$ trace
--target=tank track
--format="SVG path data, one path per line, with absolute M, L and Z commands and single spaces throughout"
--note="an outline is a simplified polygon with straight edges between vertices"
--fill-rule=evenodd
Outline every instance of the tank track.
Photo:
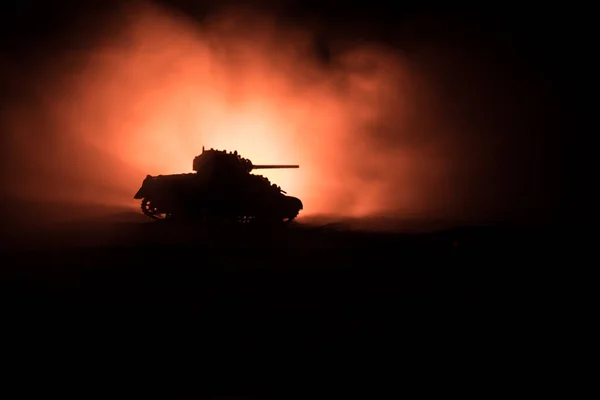
M 144 198 L 141 203 L 141 210 L 144 215 L 149 218 L 153 220 L 160 221 L 172 218 L 171 217 L 171 214 L 160 213 L 159 208 L 154 207 L 149 199 Z M 261 222 L 262 219 L 251 216 L 243 216 L 236 219 L 239 224 L 245 224 L 257 222 Z M 299 214 L 299 209 L 292 215 L 280 218 L 283 223 L 288 223 L 294 220 Z
M 154 207 L 149 199 L 144 198 L 141 203 L 141 210 L 144 215 L 151 219 L 156 220 L 161 220 L 168 219 L 170 215 L 168 214 L 163 214 L 159 213 L 159 210 L 155 207 Z M 159 215 L 164 215 L 164 217 L 159 217 Z

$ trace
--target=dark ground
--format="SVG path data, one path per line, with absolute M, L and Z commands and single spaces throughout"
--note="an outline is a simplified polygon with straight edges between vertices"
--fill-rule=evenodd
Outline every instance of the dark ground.
M 285 385 L 303 378 L 292 370 L 299 368 L 328 382 L 341 372 L 345 383 L 354 374 L 391 363 L 409 371 L 407 376 L 425 376 L 422 368 L 440 367 L 439 362 L 499 366 L 508 360 L 513 369 L 525 368 L 510 360 L 517 346 L 530 352 L 545 346 L 545 336 L 535 336 L 529 331 L 548 311 L 561 312 L 547 279 L 562 267 L 560 241 L 551 227 L 471 227 L 436 229 L 408 221 L 396 221 L 397 227 L 405 226 L 409 233 L 366 229 L 383 227 L 380 221 L 362 221 L 362 229 L 350 220 L 333 223 L 312 219 L 281 229 L 266 230 L 173 226 L 148 222 L 136 212 L 111 212 L 110 217 L 43 225 L 5 236 L 2 252 L 1 287 L 5 332 L 14 331 L 21 346 L 8 346 L 16 351 L 52 353 L 42 364 L 68 360 L 70 367 L 109 363 L 111 372 L 165 378 L 162 371 L 172 371 L 178 378 L 209 379 L 211 387 L 227 391 L 239 385 L 246 389 L 272 380 Z M 386 367 L 387 374 L 396 374 Z

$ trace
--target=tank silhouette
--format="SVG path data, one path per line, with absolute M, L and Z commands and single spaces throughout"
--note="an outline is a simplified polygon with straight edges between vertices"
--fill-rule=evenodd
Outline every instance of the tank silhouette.
M 155 220 L 177 219 L 182 220 L 223 220 L 243 223 L 254 222 L 288 222 L 293 220 L 304 207 L 299 198 L 290 196 L 277 185 L 270 182 L 266 177 L 250 173 L 256 169 L 300 168 L 298 165 L 255 165 L 249 160 L 240 156 L 237 151 L 233 152 L 211 149 L 206 151 L 203 146 L 202 153 L 193 159 L 193 173 L 152 176 L 148 174 L 133 199 L 141 199 L 141 210 L 147 216 Z

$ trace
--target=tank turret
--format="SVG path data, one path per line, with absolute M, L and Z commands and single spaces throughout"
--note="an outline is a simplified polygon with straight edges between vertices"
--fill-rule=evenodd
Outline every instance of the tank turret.
M 248 159 L 241 157 L 237 151 L 232 152 L 228 152 L 224 150 L 216 150 L 214 149 L 206 150 L 203 146 L 202 153 L 194 158 L 193 163 L 193 170 L 197 172 L 211 172 L 211 170 L 218 170 L 219 172 L 230 173 L 240 172 L 248 173 L 256 169 L 276 169 L 299 168 L 299 165 L 255 165 Z

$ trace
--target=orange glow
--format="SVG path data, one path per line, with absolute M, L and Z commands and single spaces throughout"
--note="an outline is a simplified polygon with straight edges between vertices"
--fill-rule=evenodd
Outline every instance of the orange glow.
M 332 214 L 358 216 L 394 210 L 421 212 L 427 205 L 428 191 L 443 169 L 443 162 L 432 158 L 431 146 L 420 146 L 418 152 L 409 140 L 396 140 L 397 145 L 389 144 L 389 136 L 406 137 L 417 128 L 413 102 L 415 77 L 405 60 L 382 48 L 363 46 L 337 52 L 331 65 L 320 64 L 311 53 L 311 36 L 307 32 L 276 28 L 271 20 L 247 14 L 226 14 L 198 24 L 154 5 L 136 5 L 125 10 L 126 19 L 115 19 L 114 35 L 105 38 L 93 50 L 61 56 L 59 67 L 71 62 L 78 67 L 75 73 L 59 68 L 53 82 L 45 81 L 40 95 L 45 109 L 52 118 L 60 144 L 40 145 L 36 155 L 42 168 L 59 168 L 56 164 L 44 165 L 44 151 L 61 149 L 62 173 L 79 171 L 79 182 L 90 182 L 93 177 L 106 186 L 94 186 L 87 192 L 76 184 L 45 194 L 139 207 L 132 198 L 146 174 L 165 174 L 191 172 L 193 157 L 200 153 L 202 147 L 235 150 L 256 164 L 300 164 L 300 169 L 258 171 L 304 202 L 305 209 L 301 215 Z M 13 129 L 28 131 L 27 110 L 21 110 Z M 95 151 L 93 157 L 80 143 Z

